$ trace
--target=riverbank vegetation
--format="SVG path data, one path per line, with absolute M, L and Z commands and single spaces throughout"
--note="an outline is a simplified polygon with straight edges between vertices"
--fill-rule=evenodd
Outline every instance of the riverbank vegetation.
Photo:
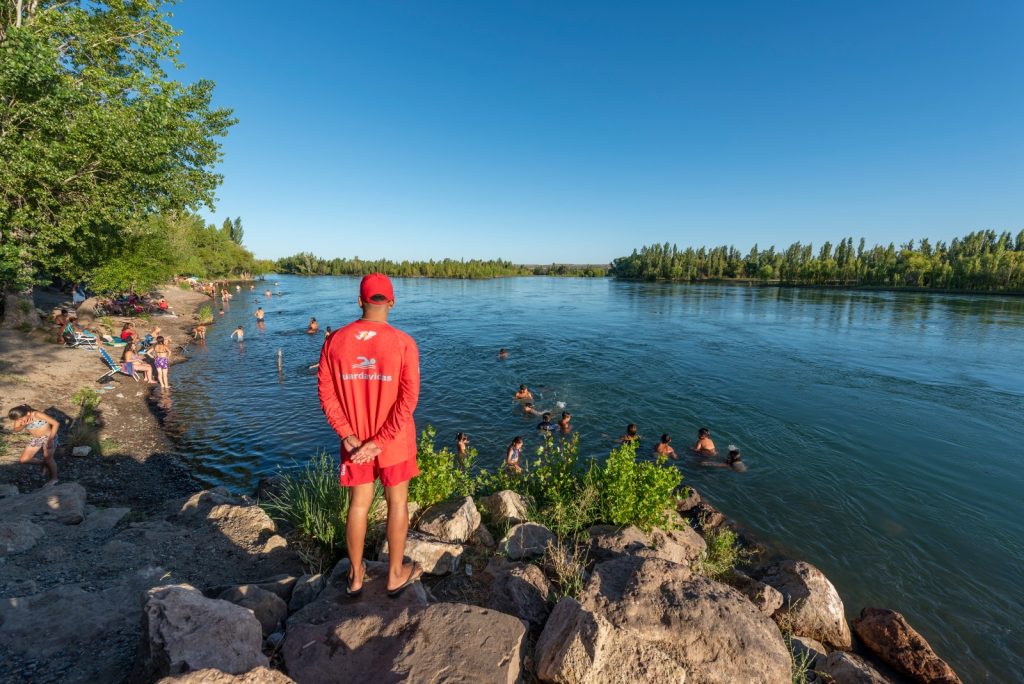
M 500 260 L 460 260 L 446 259 L 438 261 L 414 261 L 364 260 L 357 257 L 347 258 L 322 259 L 310 253 L 301 253 L 276 260 L 276 272 L 303 275 L 346 275 L 359 276 L 375 272 L 383 272 L 393 277 L 414 277 L 476 279 L 515 276 L 532 275 L 531 269 Z
M 236 121 L 229 109 L 212 106 L 214 83 L 203 79 L 187 85 L 172 78 L 167 71 L 178 67 L 178 32 L 168 23 L 170 3 L 165 0 L 129 0 L 122 2 L 74 0 L 70 2 L 0 2 L 0 180 L 0 286 L 4 290 L 7 312 L 16 311 L 35 285 L 57 281 L 90 283 L 99 291 L 142 289 L 176 272 L 207 277 L 253 272 L 256 268 L 252 255 L 241 247 L 241 226 L 225 235 L 205 225 L 192 213 L 202 206 L 212 207 L 221 176 L 212 170 L 222 157 L 220 140 Z
M 761 249 L 755 244 L 746 255 L 730 246 L 679 249 L 676 245 L 665 244 L 645 246 L 629 255 L 614 260 L 610 274 L 617 278 L 658 281 L 746 280 L 793 285 L 902 287 L 990 292 L 1024 292 L 1024 229 L 1015 236 L 990 230 L 973 232 L 949 243 L 911 240 L 897 247 L 893 243 L 868 248 L 862 237 L 855 247 L 853 238 L 846 238 L 835 243 L 825 242 L 816 252 L 811 244 L 794 243 L 784 250 Z

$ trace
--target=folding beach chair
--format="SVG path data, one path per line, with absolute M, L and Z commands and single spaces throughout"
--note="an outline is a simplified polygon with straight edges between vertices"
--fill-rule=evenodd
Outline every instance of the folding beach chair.
M 88 349 L 95 349 L 97 345 L 97 340 L 95 336 L 85 334 L 75 330 L 72 324 L 68 323 L 62 332 L 62 337 L 65 341 L 65 345 L 70 348 L 76 348 L 80 347 Z
M 109 368 L 108 372 L 99 378 L 96 382 L 105 382 L 110 379 L 119 374 L 129 375 L 137 382 L 139 379 L 138 374 L 134 372 L 130 374 L 125 371 L 120 364 L 116 363 L 105 349 L 100 348 L 99 352 L 103 360 Z

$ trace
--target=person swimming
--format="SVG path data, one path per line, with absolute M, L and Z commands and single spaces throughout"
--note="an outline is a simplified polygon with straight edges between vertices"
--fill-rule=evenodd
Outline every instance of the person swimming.
M 539 431 L 551 433 L 555 428 L 555 424 L 551 422 L 551 413 L 542 413 L 542 421 L 538 424 L 537 428 Z
M 661 434 L 661 440 L 655 447 L 655 453 L 660 456 L 663 456 L 674 459 L 678 458 L 677 454 L 671 444 L 672 439 L 667 433 Z
M 529 415 L 542 416 L 544 412 L 539 411 L 535 408 L 533 403 L 528 402 L 523 405 L 524 414 Z
M 319 326 L 315 318 L 311 318 L 306 331 L 309 334 L 313 334 L 317 333 L 319 329 Z
M 262 307 L 258 307 L 254 315 L 258 323 L 264 322 L 265 315 L 264 311 Z
M 505 464 L 508 470 L 514 474 L 519 474 L 522 470 L 520 463 L 522 453 L 523 441 L 522 436 L 516 436 L 508 448 L 506 454 Z
M 231 334 L 230 336 L 233 340 L 237 338 L 237 341 L 242 342 L 244 339 L 244 331 L 243 326 L 239 325 Z
M 570 422 L 572 417 L 570 413 L 563 411 L 560 419 L 558 422 L 558 426 L 562 434 L 568 434 L 572 429 Z
M 717 456 L 718 454 L 714 443 L 711 438 L 711 434 L 708 428 L 702 426 L 698 432 L 698 437 L 697 441 L 691 449 L 694 454 L 702 456 Z
M 701 462 L 700 465 L 707 467 L 729 468 L 736 472 L 746 472 L 747 468 L 743 462 L 740 450 L 734 445 L 729 445 L 729 449 L 728 454 L 724 462 L 708 459 Z
M 532 394 L 525 384 L 521 384 L 518 390 L 514 396 L 514 400 L 525 401 L 533 401 L 533 396 Z
M 457 460 L 460 467 L 464 469 L 466 466 L 468 454 L 469 436 L 465 433 L 460 431 L 456 435 Z
M 498 360 L 504 360 L 508 358 L 508 351 L 504 348 L 500 348 L 498 354 Z
M 620 437 L 618 441 L 621 443 L 636 442 L 640 441 L 641 437 L 638 433 L 637 424 L 631 423 L 627 425 L 626 433 Z

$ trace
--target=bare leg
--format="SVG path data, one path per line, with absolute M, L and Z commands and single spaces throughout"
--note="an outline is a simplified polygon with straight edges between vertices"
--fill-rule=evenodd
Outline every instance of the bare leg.
M 407 581 L 414 571 L 413 565 L 404 565 L 404 552 L 408 531 L 408 481 L 384 489 L 388 507 L 387 528 L 387 535 L 389 559 L 389 575 L 387 587 L 389 591 L 400 587 Z
M 353 591 L 360 589 L 364 581 L 363 572 L 363 555 L 368 516 L 373 496 L 374 484 L 372 482 L 349 487 L 350 499 L 346 527 L 346 540 L 350 562 L 350 586 Z

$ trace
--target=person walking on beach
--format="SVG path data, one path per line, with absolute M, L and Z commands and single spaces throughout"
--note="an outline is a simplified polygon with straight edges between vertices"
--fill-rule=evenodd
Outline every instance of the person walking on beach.
M 59 422 L 46 414 L 35 410 L 25 403 L 9 410 L 8 419 L 12 421 L 13 433 L 24 431 L 30 435 L 30 439 L 18 461 L 23 464 L 29 463 L 39 464 L 41 473 L 45 476 L 48 471 L 50 477 L 44 486 L 57 484 L 57 468 L 54 458 L 56 439 L 60 426 Z M 42 450 L 41 458 L 35 457 Z
M 389 565 L 386 589 L 389 596 L 396 596 L 420 579 L 424 569 L 417 563 L 405 564 L 404 555 L 408 530 L 408 483 L 419 473 L 416 461 L 417 442 L 413 414 L 419 397 L 420 373 L 418 348 L 411 336 L 387 324 L 388 314 L 396 302 L 391 281 L 382 272 L 366 275 L 361 281 L 358 301 L 363 316 L 336 331 L 324 342 L 318 368 L 318 390 L 321 406 L 329 423 L 341 439 L 340 484 L 349 488 L 350 500 L 346 528 L 346 538 L 350 564 L 346 593 L 351 597 L 361 593 L 365 579 L 364 547 L 368 515 L 373 496 L 375 478 L 381 479 L 387 503 L 387 537 L 389 552 Z

